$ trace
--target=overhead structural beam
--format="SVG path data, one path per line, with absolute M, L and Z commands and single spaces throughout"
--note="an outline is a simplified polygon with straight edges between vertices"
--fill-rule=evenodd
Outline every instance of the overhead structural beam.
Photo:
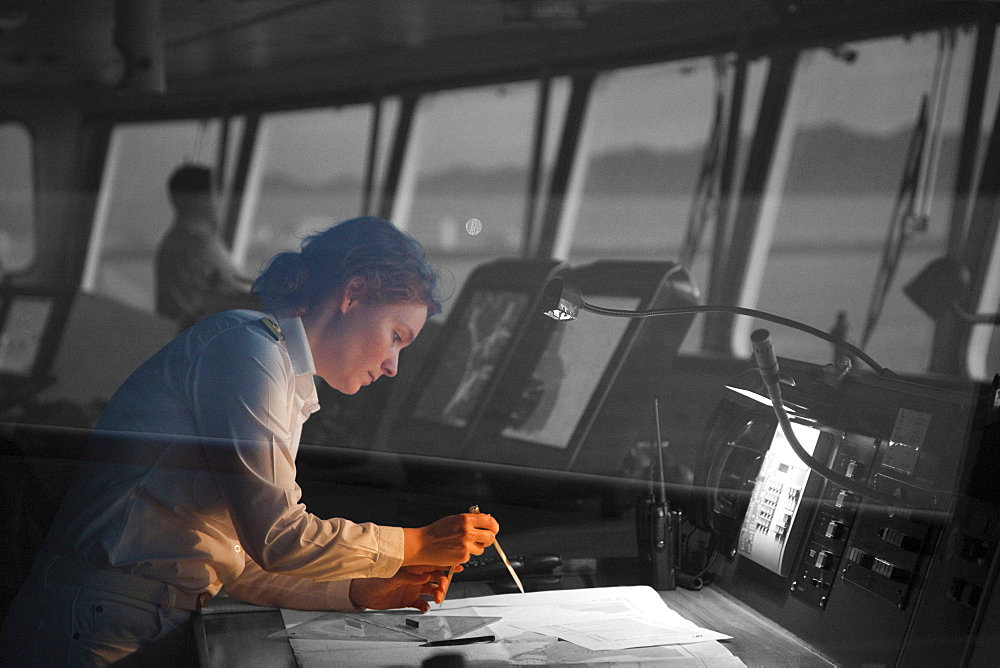
M 335 97 L 337 105 L 372 100 L 373 90 L 384 96 L 413 95 L 425 91 L 583 74 L 588 72 L 736 52 L 752 59 L 777 50 L 797 51 L 857 41 L 974 24 L 979 20 L 996 20 L 1000 3 L 930 0 L 867 0 L 863 2 L 802 2 L 794 16 L 781 16 L 766 2 L 733 2 L 729 0 L 701 0 L 697 3 L 655 2 L 594 15 L 572 28 L 520 29 L 506 25 L 490 25 L 459 36 L 434 25 L 447 19 L 435 15 L 427 26 L 427 38 L 388 45 L 363 41 L 346 49 L 342 42 L 318 43 L 308 58 L 282 58 L 277 43 L 275 56 L 263 65 L 252 60 L 253 54 L 235 54 L 224 62 L 204 58 L 202 54 L 218 52 L 224 44 L 244 42 L 271 22 L 294 20 L 296 11 L 289 9 L 276 18 L 268 14 L 249 25 L 235 24 L 174 40 L 166 45 L 170 94 L 163 102 L 162 113 L 171 114 L 171 108 L 198 106 L 221 88 L 233 92 L 227 103 L 235 113 L 249 106 L 259 110 L 318 104 Z M 109 114 L 121 110 L 120 104 L 97 98 L 88 101 L 94 114 L 107 104 Z M 300 13 L 318 12 L 319 2 L 298 3 Z M 324 18 L 337 19 L 337 3 L 330 3 Z M 143 108 L 154 103 L 144 99 L 135 103 Z M 125 5 L 138 0 L 121 0 Z

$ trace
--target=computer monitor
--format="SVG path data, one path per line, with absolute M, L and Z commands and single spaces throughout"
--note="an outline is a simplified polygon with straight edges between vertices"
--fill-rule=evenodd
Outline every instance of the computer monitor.
M 498 384 L 495 396 L 480 419 L 462 457 L 484 462 L 588 473 L 613 475 L 634 439 L 637 426 L 648 426 L 657 387 L 666 375 L 694 316 L 686 315 L 637 319 L 610 317 L 582 311 L 576 321 L 557 322 L 538 313 L 520 343 Z M 674 263 L 661 261 L 600 261 L 561 272 L 561 276 L 581 289 L 585 301 L 599 306 L 627 310 L 646 309 L 696 304 L 697 294 L 686 271 Z
M 456 456 L 478 423 L 484 408 L 493 398 L 496 387 L 495 380 L 511 362 L 511 354 L 539 310 L 539 303 L 547 280 L 560 265 L 556 260 L 524 260 L 502 259 L 479 266 L 468 277 L 439 335 L 422 368 L 419 381 L 406 399 L 405 407 L 391 432 L 387 446 L 391 451 L 436 456 Z
M 789 573 L 792 562 L 797 556 L 806 514 L 801 512 L 807 484 L 812 474 L 809 468 L 795 453 L 781 428 L 776 428 L 770 446 L 764 455 L 749 502 L 739 535 L 738 550 L 740 554 L 783 576 Z M 791 423 L 793 433 L 806 452 L 813 456 L 821 432 L 819 428 L 807 424 Z
M 25 380 L 46 375 L 50 368 L 54 351 L 61 333 L 61 325 L 65 320 L 71 298 L 69 293 L 61 291 L 52 291 L 39 288 L 26 288 L 3 285 L 0 289 L 0 377 L 12 381 Z
M 51 372 L 53 361 L 74 294 L 68 291 L 3 284 L 0 288 L 0 408 L 7 408 L 30 400 L 54 381 Z

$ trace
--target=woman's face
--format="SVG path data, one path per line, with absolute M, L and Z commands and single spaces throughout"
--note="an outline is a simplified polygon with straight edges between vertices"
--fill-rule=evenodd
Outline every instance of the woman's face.
M 348 286 L 340 303 L 331 300 L 323 309 L 302 317 L 317 373 L 332 387 L 346 394 L 354 394 L 363 386 L 371 383 L 383 375 L 394 376 L 397 371 L 399 352 L 413 341 L 422 328 L 427 318 L 427 306 L 422 303 L 378 304 L 353 296 L 357 291 Z

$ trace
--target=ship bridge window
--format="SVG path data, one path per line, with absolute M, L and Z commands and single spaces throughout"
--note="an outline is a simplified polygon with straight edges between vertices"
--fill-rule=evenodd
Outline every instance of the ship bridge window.
M 216 172 L 224 177 L 220 187 L 224 192 L 229 184 L 230 170 L 217 168 L 218 163 L 232 164 L 232 155 L 220 156 L 220 146 L 226 146 L 230 155 L 239 142 L 230 137 L 226 143 L 222 141 L 225 128 L 237 138 L 243 124 L 238 120 L 227 125 L 219 119 L 119 124 L 113 131 L 106 160 L 82 287 L 84 291 L 105 297 L 149 313 L 155 312 L 155 253 L 160 240 L 173 222 L 174 213 L 167 196 L 167 182 L 173 171 L 183 163 L 198 163 L 216 167 Z M 224 207 L 219 218 L 226 217 Z
M 518 256 L 522 251 L 527 217 L 535 217 L 541 204 L 530 196 L 531 171 L 536 112 L 540 106 L 539 82 L 533 81 L 438 92 L 420 97 L 409 139 L 406 167 L 400 180 L 392 215 L 394 222 L 407 229 L 423 244 L 432 263 L 441 269 L 442 295 L 456 294 L 474 267 L 499 256 Z M 554 79 L 549 89 L 540 173 L 547 173 L 558 135 L 555 125 L 563 116 L 569 89 L 566 79 Z M 453 300 L 444 301 L 446 311 Z
M 0 122 L 0 200 L 0 275 L 26 268 L 32 262 L 35 251 L 35 241 L 33 231 L 34 195 L 31 175 L 33 174 L 30 134 L 24 126 L 11 122 Z
M 719 202 L 721 154 L 713 167 L 709 149 L 716 140 L 720 151 L 726 140 L 728 111 L 731 106 L 733 68 L 729 55 L 623 69 L 602 73 L 594 83 L 563 218 L 558 257 L 579 265 L 600 258 L 673 260 L 685 265 L 705 298 L 712 240 L 711 207 Z M 747 67 L 745 104 L 740 127 L 750 126 L 757 110 L 748 106 L 756 100 L 765 67 L 753 62 Z M 702 318 L 696 318 L 681 349 L 689 353 L 701 340 Z M 715 200 L 698 199 L 699 184 Z M 691 229 L 701 242 L 686 243 Z
M 269 258 L 279 252 L 297 248 L 305 237 L 343 220 L 376 212 L 374 199 L 366 200 L 365 187 L 374 112 L 372 104 L 268 113 L 263 116 L 256 142 L 254 162 L 248 180 L 240 230 L 234 247 L 248 273 L 257 275 Z M 382 100 L 378 134 L 380 159 L 391 142 L 391 132 L 398 110 L 398 100 Z
M 823 330 L 837 329 L 882 365 L 903 373 L 926 371 L 931 349 L 934 323 L 903 294 L 903 287 L 933 259 L 946 254 L 956 161 L 970 64 L 970 37 L 960 33 L 950 43 L 935 32 L 903 38 L 882 39 L 849 44 L 837 50 L 814 50 L 800 55 L 772 165 L 740 304 L 789 317 Z M 820 363 L 830 362 L 832 351 L 828 343 L 797 331 L 774 328 L 776 349 L 779 355 Z M 734 347 L 749 355 L 749 331 L 768 324 L 741 319 L 734 336 Z

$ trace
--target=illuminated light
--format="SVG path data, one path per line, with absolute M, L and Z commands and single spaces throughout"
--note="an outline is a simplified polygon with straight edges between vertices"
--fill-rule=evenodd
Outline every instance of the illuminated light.
M 474 236 L 479 234 L 482 230 L 482 222 L 477 218 L 470 218 L 466 223 L 466 230 L 468 234 Z
M 577 319 L 582 301 L 582 292 L 575 286 L 557 277 L 550 280 L 545 287 L 542 299 L 542 312 L 549 317 L 560 321 Z
M 758 393 L 749 390 L 726 385 L 726 389 L 730 390 L 755 401 L 765 406 L 772 407 L 773 403 L 771 399 Z M 791 413 L 795 413 L 795 408 L 786 404 L 785 409 Z

